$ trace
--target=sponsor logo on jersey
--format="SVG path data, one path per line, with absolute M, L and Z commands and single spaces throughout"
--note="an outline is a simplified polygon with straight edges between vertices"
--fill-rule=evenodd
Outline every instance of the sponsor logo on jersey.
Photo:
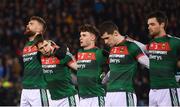
M 37 50 L 36 46 L 28 46 L 24 48 L 23 51 L 23 58 L 24 56 L 23 61 L 25 62 L 30 61 L 34 58 L 32 56 L 36 55 L 37 54 Z
M 126 58 L 124 57 L 129 54 L 127 47 L 128 46 L 119 46 L 117 47 L 113 47 L 110 51 L 109 59 L 110 57 L 109 62 L 112 63 L 120 63 L 122 58 Z
M 89 63 L 90 63 L 95 60 L 96 60 L 96 56 L 95 53 L 91 52 L 79 52 L 77 55 L 77 60 L 78 58 L 77 62 L 78 64 L 78 68 L 82 68 L 80 69 L 86 68 L 86 64 Z
M 150 53 L 149 57 L 150 59 L 161 60 L 163 59 L 162 55 L 166 55 L 169 53 L 167 52 L 171 50 L 170 46 L 168 42 L 162 42 L 156 43 L 158 42 L 153 42 L 149 45 L 148 50 L 149 48 L 149 55 Z

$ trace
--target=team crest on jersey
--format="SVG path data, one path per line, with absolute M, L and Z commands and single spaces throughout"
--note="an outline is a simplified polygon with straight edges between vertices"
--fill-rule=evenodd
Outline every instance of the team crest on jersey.
M 89 52 L 81 52 L 83 53 L 79 52 L 78 55 L 78 60 L 96 60 L 96 58 L 95 53 Z
M 111 49 L 110 54 L 119 54 L 128 55 L 128 51 L 127 46 L 117 46 L 119 47 L 115 47 Z
M 23 54 L 34 53 L 32 52 L 37 52 L 37 47 L 35 46 L 28 46 L 23 49 Z

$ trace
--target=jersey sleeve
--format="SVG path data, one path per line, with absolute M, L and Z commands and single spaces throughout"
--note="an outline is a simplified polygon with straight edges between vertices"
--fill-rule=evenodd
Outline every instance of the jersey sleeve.
M 177 53 L 179 60 L 180 58 L 180 39 L 179 37 L 176 41 Z
M 73 55 L 68 51 L 67 51 L 65 56 L 61 61 L 61 63 L 68 64 L 73 62 L 76 61 Z
M 132 56 L 136 59 L 138 60 L 140 57 L 145 55 L 145 54 L 139 46 L 134 43 L 132 43 L 130 48 Z

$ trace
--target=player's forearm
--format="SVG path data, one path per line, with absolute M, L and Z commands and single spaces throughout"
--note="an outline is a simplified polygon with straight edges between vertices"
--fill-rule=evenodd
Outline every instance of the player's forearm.
M 101 83 L 104 84 L 106 84 L 109 80 L 110 75 L 110 71 L 103 77 L 105 78 L 103 78 Z
M 139 63 L 149 69 L 149 57 L 148 59 L 147 55 L 144 55 L 140 57 L 139 56 L 138 61 Z
M 67 51 L 67 47 L 66 46 L 62 46 L 64 47 L 56 48 L 53 54 L 60 59 L 61 59 L 65 58 Z

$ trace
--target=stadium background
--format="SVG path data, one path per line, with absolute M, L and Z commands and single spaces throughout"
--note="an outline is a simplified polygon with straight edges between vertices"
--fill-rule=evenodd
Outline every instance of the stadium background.
M 79 35 L 78 28 L 81 24 L 88 23 L 93 24 L 97 26 L 103 21 L 108 20 L 113 20 L 119 27 L 120 33 L 124 35 L 128 35 L 133 38 L 143 43 L 148 43 L 149 39 L 148 32 L 145 17 L 150 11 L 160 10 L 164 11 L 167 15 L 169 20 L 169 24 L 167 29 L 167 33 L 180 37 L 180 0 L 0 0 L 0 105 L 19 105 L 20 94 L 22 89 L 21 83 L 23 71 L 23 66 L 21 54 L 25 42 L 25 38 L 23 34 L 26 25 L 28 21 L 31 16 L 36 15 L 43 17 L 47 22 L 47 26 L 48 26 L 46 34 L 44 35 L 46 39 L 51 39 L 55 41 L 60 41 L 67 44 L 70 48 L 71 52 L 75 53 L 79 47 L 79 41 L 78 39 Z M 139 72 L 135 80 L 136 87 L 138 98 L 140 98 L 139 102 L 140 104 L 147 103 L 148 82 L 147 73 Z M 98 42 L 99 47 L 103 48 L 104 46 L 102 41 Z M 143 77 L 138 76 L 143 74 Z

